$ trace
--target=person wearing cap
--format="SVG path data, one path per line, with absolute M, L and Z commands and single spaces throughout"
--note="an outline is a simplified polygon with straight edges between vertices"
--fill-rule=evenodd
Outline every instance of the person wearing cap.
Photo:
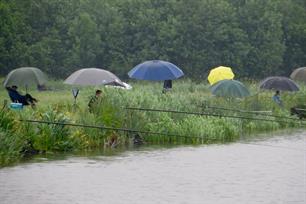
M 15 85 L 11 86 L 13 87 L 6 87 L 7 90 L 10 98 L 12 102 L 19 103 L 21 103 L 26 106 L 27 105 L 29 105 L 34 106 L 36 102 L 37 104 L 37 99 L 32 97 L 31 95 L 27 93 L 26 95 L 22 95 L 17 91 L 18 87 Z
M 93 112 L 95 107 L 101 98 L 102 92 L 101 90 L 96 90 L 95 95 L 91 97 L 89 103 L 88 102 L 89 112 L 91 113 Z

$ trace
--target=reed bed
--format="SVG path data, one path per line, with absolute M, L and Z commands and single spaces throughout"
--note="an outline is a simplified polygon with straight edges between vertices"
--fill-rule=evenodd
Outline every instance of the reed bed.
M 269 132 L 282 129 L 300 127 L 301 123 L 295 120 L 284 119 L 290 116 L 289 108 L 295 105 L 303 104 L 306 96 L 305 86 L 301 85 L 301 91 L 294 93 L 282 93 L 282 99 L 285 105 L 283 109 L 277 106 L 271 100 L 272 92 L 260 92 L 255 83 L 246 81 L 253 95 L 244 99 L 227 99 L 211 96 L 208 85 L 187 80 L 183 81 L 175 81 L 173 85 L 174 89 L 164 94 L 162 94 L 162 83 L 137 82 L 132 84 L 133 90 L 125 90 L 109 87 L 81 87 L 76 106 L 74 104 L 70 86 L 62 86 L 62 81 L 52 82 L 49 86 L 51 90 L 40 92 L 31 90 L 31 94 L 39 99 L 39 103 L 35 109 L 27 107 L 19 111 L 4 107 L 0 113 L 0 166 L 11 164 L 31 154 L 73 151 L 90 151 L 99 148 L 112 148 L 120 146 L 129 146 L 133 144 L 133 139 L 137 134 L 145 144 L 203 144 L 232 142 L 256 133 Z M 75 127 L 66 125 L 29 123 L 20 121 L 28 119 L 62 123 L 82 124 L 111 127 L 115 129 L 122 128 L 142 131 L 139 133 L 132 131 L 122 131 L 106 129 Z M 100 88 L 103 92 L 102 100 L 95 108 L 94 113 L 89 113 L 87 105 L 90 96 L 94 94 L 94 90 Z M 138 111 L 126 109 L 128 107 L 171 110 L 177 111 L 206 113 L 206 115 L 197 115 L 167 112 Z M 217 109 L 210 107 L 220 107 L 231 109 L 255 111 L 272 111 L 269 113 L 279 118 L 236 111 Z M 1 101 L 9 99 L 5 90 L 0 90 Z M 210 115 L 234 116 L 232 117 L 218 117 Z

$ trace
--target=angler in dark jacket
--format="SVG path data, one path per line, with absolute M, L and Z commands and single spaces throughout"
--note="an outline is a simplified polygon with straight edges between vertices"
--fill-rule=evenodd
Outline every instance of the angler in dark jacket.
M 30 94 L 22 95 L 17 91 L 18 86 L 13 86 L 11 87 L 6 87 L 7 90 L 10 98 L 12 102 L 16 102 L 21 103 L 24 105 L 35 105 L 35 104 L 37 101 L 37 99 L 33 98 Z

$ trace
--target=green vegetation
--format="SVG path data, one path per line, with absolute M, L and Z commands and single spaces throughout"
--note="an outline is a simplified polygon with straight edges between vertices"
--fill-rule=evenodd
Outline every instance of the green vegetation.
M 126 73 L 134 66 L 146 60 L 157 59 L 170 61 L 182 68 L 187 75 L 196 78 L 205 78 L 207 71 L 216 66 L 223 65 L 231 66 L 239 77 L 255 78 L 259 79 L 271 75 L 288 75 L 293 69 L 306 64 L 306 5 L 305 0 L 178 0 L 42 0 L 0 0 L 0 75 L 5 76 L 11 69 L 23 66 L 34 66 L 40 68 L 54 78 L 65 77 L 77 69 L 84 67 L 98 67 L 108 69 L 120 77 L 127 77 Z
M 231 66 L 239 79 L 258 79 L 271 75 L 288 75 L 294 68 L 306 65 L 306 4 L 304 0 L 181 0 L 39 0 L 1 0 L 0 7 L 0 75 L 4 76 L 12 69 L 24 66 L 33 66 L 42 69 L 52 78 L 61 80 L 79 68 L 88 67 L 98 67 L 108 69 L 123 79 L 127 77 L 126 73 L 135 65 L 146 60 L 157 59 L 170 61 L 179 66 L 189 78 L 203 81 L 211 68 L 221 65 Z M 136 133 L 50 124 L 42 124 L 21 122 L 22 118 L 52 122 L 84 124 L 164 133 L 169 135 L 149 134 L 140 133 L 147 144 L 197 144 L 235 141 L 242 136 L 286 128 L 296 127 L 300 124 L 293 120 L 209 108 L 210 106 L 257 111 L 271 110 L 274 116 L 289 117 L 289 107 L 304 103 L 306 93 L 304 85 L 299 93 L 282 93 L 282 98 L 285 103 L 284 110 L 274 105 L 271 100 L 272 92 L 259 93 L 254 82 L 249 82 L 253 95 L 243 100 L 229 100 L 210 96 L 208 85 L 187 80 L 174 83 L 174 90 L 162 95 L 160 83 L 136 83 L 131 91 L 112 88 L 103 88 L 103 99 L 94 112 L 89 114 L 87 107 L 88 97 L 94 93 L 93 88 L 82 88 L 76 106 L 74 106 L 70 86 L 63 86 L 61 82 L 51 82 L 52 91 L 31 93 L 41 101 L 36 109 L 26 108 L 21 111 L 11 110 L 5 106 L 0 113 L 0 166 L 7 165 L 32 154 L 74 151 L 89 151 L 101 148 L 130 145 Z M 157 112 L 127 110 L 126 107 L 136 107 L 182 111 L 203 112 L 210 114 L 230 115 L 235 117 L 219 117 Z M 0 99 L 8 99 L 6 91 L 0 90 Z M 273 120 L 272 121 L 254 120 L 249 118 Z
M 230 142 L 238 140 L 241 136 L 247 137 L 252 134 L 294 127 L 300 127 L 297 121 L 279 118 L 208 108 L 209 106 L 213 106 L 244 110 L 271 110 L 273 115 L 285 117 L 289 117 L 289 108 L 298 104 L 302 104 L 306 94 L 304 85 L 299 93 L 282 93 L 282 98 L 285 104 L 285 108 L 281 109 L 272 102 L 271 98 L 272 92 L 265 92 L 257 93 L 256 85 L 251 83 L 252 96 L 242 100 L 238 99 L 225 99 L 211 96 L 208 85 L 187 81 L 175 81 L 173 90 L 162 95 L 162 84 L 141 82 L 134 83 L 132 90 L 125 90 L 109 87 L 101 87 L 103 91 L 103 97 L 101 102 L 94 113 L 89 113 L 87 105 L 89 98 L 94 92 L 94 87 L 81 88 L 77 106 L 73 106 L 73 97 L 67 86 L 60 89 L 60 83 L 56 82 L 52 86 L 58 88 L 54 91 L 36 92 L 30 92 L 40 100 L 36 109 L 28 107 L 20 111 L 5 108 L 0 113 L 0 165 L 6 165 L 32 154 L 41 153 L 50 153 L 72 151 L 90 151 L 102 148 L 106 149 L 116 146 L 128 146 L 133 144 L 132 139 L 136 134 L 117 131 L 50 124 L 44 124 L 21 122 L 20 119 L 29 119 L 53 122 L 73 123 L 131 129 L 163 133 L 171 135 L 180 135 L 185 137 L 140 133 L 146 144 L 202 144 Z M 191 115 L 172 113 L 150 112 L 127 110 L 126 107 L 136 107 L 182 111 L 199 112 L 236 116 L 241 116 L 249 118 L 265 118 L 273 121 L 266 121 L 247 119 Z M 2 89 L 0 93 L 1 98 L 8 99 L 7 93 Z

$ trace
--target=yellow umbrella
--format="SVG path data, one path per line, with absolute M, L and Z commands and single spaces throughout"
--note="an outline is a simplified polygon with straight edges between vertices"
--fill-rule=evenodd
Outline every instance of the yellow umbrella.
M 208 76 L 208 80 L 210 84 L 211 85 L 212 85 L 221 80 L 228 79 L 233 79 L 234 77 L 234 73 L 233 73 L 231 68 L 230 67 L 220 66 L 211 70 Z

